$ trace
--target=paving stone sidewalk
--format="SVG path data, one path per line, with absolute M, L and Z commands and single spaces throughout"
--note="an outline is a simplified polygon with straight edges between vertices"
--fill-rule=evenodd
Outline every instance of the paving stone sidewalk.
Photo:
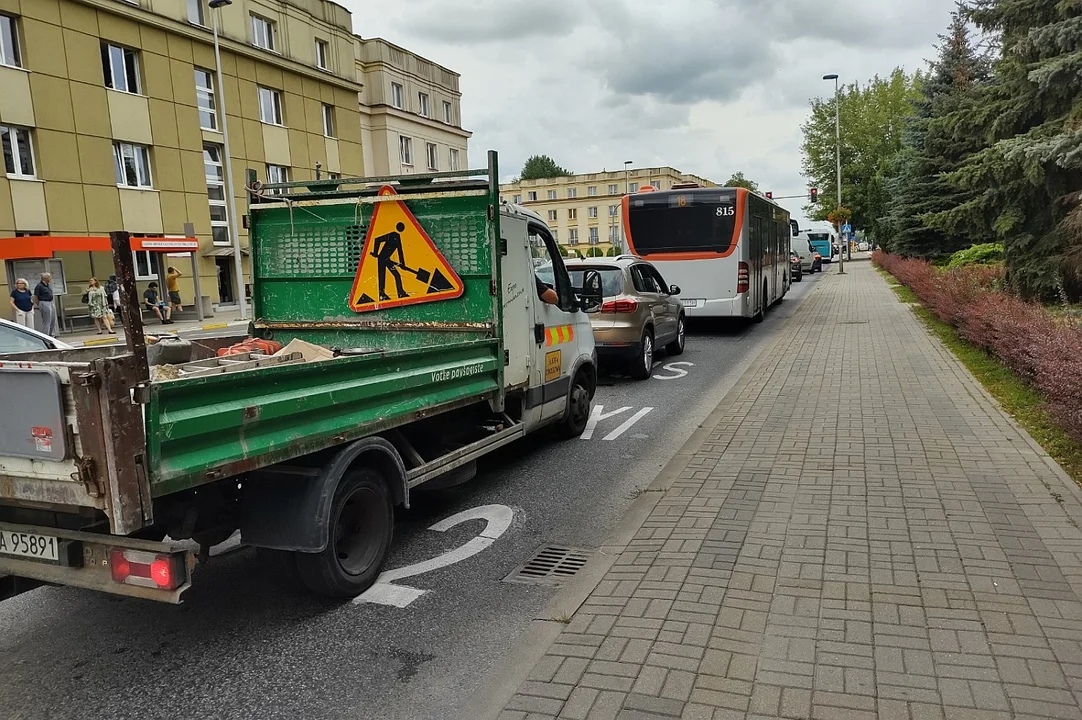
M 757 360 L 725 399 L 716 427 L 500 715 L 503 720 L 554 718 L 741 718 L 906 719 L 1082 718 L 1082 511 L 1077 492 L 1041 450 L 1003 414 L 956 359 L 935 340 L 867 262 L 853 262 L 845 274 L 824 277 L 771 347 Z M 848 368 L 841 388 L 826 375 L 844 357 Z

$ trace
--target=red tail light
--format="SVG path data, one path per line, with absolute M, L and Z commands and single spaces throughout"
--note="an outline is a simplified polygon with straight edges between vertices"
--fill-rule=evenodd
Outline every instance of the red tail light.
M 601 313 L 634 313 L 637 309 L 637 301 L 630 299 L 620 299 L 613 301 L 608 301 L 602 304 Z
M 115 582 L 144 587 L 166 590 L 172 590 L 182 584 L 184 574 L 180 559 L 170 555 L 161 555 L 143 551 L 115 549 L 110 550 L 110 567 L 112 578 Z
M 738 276 L 737 293 L 744 293 L 748 291 L 750 286 L 750 272 L 749 265 L 745 262 L 740 262 L 738 265 Z

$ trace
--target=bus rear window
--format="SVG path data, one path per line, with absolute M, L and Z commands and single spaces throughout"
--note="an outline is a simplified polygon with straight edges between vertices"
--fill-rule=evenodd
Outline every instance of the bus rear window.
M 810 242 L 828 242 L 830 238 L 829 234 L 825 233 L 809 233 L 808 236 Z
M 648 193 L 629 199 L 630 237 L 636 253 L 645 256 L 658 253 L 695 253 L 699 252 L 726 253 L 733 245 L 736 220 L 735 209 L 736 194 L 716 191 L 708 193 Z

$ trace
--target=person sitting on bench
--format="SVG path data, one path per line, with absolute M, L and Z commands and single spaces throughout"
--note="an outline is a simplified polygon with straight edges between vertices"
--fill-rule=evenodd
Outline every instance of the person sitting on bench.
M 159 285 L 155 282 L 151 282 L 146 290 L 143 294 L 145 302 L 147 308 L 153 311 L 158 318 L 164 324 L 173 324 L 171 318 L 171 309 L 168 304 L 159 300 L 158 293 Z

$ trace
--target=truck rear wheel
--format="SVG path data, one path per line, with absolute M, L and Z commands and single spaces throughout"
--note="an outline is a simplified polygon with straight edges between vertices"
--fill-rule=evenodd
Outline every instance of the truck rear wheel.
M 393 502 L 385 480 L 379 472 L 371 468 L 363 468 L 346 473 L 337 488 L 331 510 L 327 547 L 320 553 L 296 553 L 297 568 L 303 582 L 311 591 L 324 596 L 347 599 L 361 594 L 375 582 L 387 557 L 393 533 Z

